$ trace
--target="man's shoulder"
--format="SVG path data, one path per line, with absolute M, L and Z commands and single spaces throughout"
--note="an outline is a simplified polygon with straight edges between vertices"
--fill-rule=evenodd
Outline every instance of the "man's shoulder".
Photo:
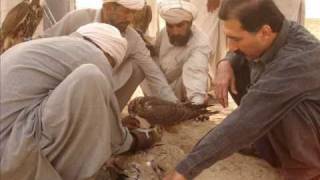
M 133 28 L 134 27 L 128 26 L 125 32 L 125 37 L 127 38 L 128 37 L 138 39 L 136 38 L 140 39 L 141 39 L 141 38 L 140 34 Z
M 194 46 L 199 46 L 204 47 L 202 46 L 208 47 L 210 46 L 209 39 L 208 35 L 203 31 L 199 28 L 197 26 L 193 25 L 191 30 L 192 30 L 193 35 L 191 39 L 190 40 L 190 44 Z
M 93 21 L 97 14 L 97 12 L 100 10 L 94 9 L 86 8 L 88 9 L 84 9 L 74 10 L 68 13 L 66 16 L 67 17 L 70 19 L 79 19 L 83 18 L 83 20 L 87 20 L 89 19 Z
M 291 22 L 288 34 L 286 43 L 280 48 L 275 58 L 279 59 L 279 61 L 281 61 L 291 63 L 297 61 L 309 61 L 306 55 L 308 54 L 309 59 L 313 59 L 313 57 L 318 56 L 320 56 L 319 51 L 320 45 L 320 41 L 305 28 L 297 23 Z M 292 59 L 297 59 L 294 61 L 290 60 Z M 305 57 L 307 58 L 302 58 Z
M 274 58 L 275 58 L 271 63 L 267 64 L 266 69 L 265 77 L 268 77 L 268 79 L 283 79 L 282 84 L 286 84 L 287 81 L 292 83 L 296 83 L 298 84 L 302 82 L 309 81 L 315 82 L 318 84 L 320 83 L 320 79 L 317 75 L 318 70 L 320 66 L 319 55 L 320 57 L 320 44 L 313 44 L 312 47 L 310 43 L 308 48 L 306 50 L 304 47 L 296 46 L 291 46 L 290 44 L 286 44 L 283 48 L 281 48 Z M 308 87 L 303 87 L 306 88 Z
M 316 46 L 318 46 L 320 45 L 320 41 L 311 33 L 303 26 L 291 21 L 289 24 L 288 33 L 286 38 L 286 42 L 281 49 L 288 50 L 288 49 L 292 50 L 288 52 L 292 52 L 296 51 L 298 52 L 302 50 L 302 51 L 310 49 L 312 49 Z
M 132 27 L 128 26 L 124 34 L 124 36 L 126 39 L 128 43 L 128 51 L 143 51 L 147 50 L 145 43 L 140 34 Z

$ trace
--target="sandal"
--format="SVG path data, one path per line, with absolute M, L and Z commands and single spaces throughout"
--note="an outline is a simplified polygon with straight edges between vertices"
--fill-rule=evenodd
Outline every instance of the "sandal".
M 132 134 L 133 138 L 134 139 L 131 147 L 130 150 L 134 152 L 147 149 L 153 146 L 155 143 L 160 141 L 161 139 L 161 132 L 159 128 L 157 127 L 154 127 L 150 128 L 139 128 L 131 129 L 130 132 Z

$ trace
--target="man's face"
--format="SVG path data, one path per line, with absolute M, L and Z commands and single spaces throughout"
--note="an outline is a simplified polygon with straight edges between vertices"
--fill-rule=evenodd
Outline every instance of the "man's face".
M 243 29 L 239 21 L 234 19 L 232 19 L 224 21 L 224 31 L 227 37 L 228 41 L 229 50 L 233 51 L 233 52 L 237 51 L 243 53 L 248 59 L 249 60 L 253 60 L 261 56 L 266 49 L 267 47 L 267 43 L 265 40 L 264 33 L 262 33 L 260 29 L 257 33 L 251 33 Z
M 192 22 L 184 21 L 183 22 L 176 24 L 172 24 L 166 23 L 166 28 L 170 42 L 172 45 L 177 46 L 185 46 L 188 42 L 192 34 L 191 28 Z
M 103 16 L 106 16 L 108 20 L 109 21 L 105 23 L 108 23 L 114 26 L 119 29 L 119 31 L 123 33 L 131 22 L 133 18 L 135 11 L 127 8 L 121 5 L 115 3 L 110 6 L 104 6 L 105 10 Z

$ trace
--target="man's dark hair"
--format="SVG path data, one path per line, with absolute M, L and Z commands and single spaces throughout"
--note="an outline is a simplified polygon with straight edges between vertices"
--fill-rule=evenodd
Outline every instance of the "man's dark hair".
M 263 25 L 268 25 L 272 28 L 273 32 L 280 32 L 283 23 L 284 16 L 272 0 L 224 0 L 221 6 L 219 13 L 219 18 L 222 20 L 227 20 L 234 19 L 238 20 L 241 24 L 243 29 L 249 32 L 255 33 L 260 30 Z

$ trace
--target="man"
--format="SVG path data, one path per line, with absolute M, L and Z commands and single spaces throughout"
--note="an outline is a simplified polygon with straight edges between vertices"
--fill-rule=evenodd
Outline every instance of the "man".
M 142 9 L 145 4 L 145 0 L 103 0 L 103 8 L 100 10 L 90 9 L 86 9 L 74 11 L 68 14 L 58 22 L 51 28 L 44 32 L 43 37 L 67 35 L 73 32 L 82 25 L 92 22 L 101 22 L 113 25 L 119 29 L 128 42 L 128 49 L 124 61 L 113 73 L 113 79 L 116 83 L 114 88 L 121 110 L 122 110 L 137 87 L 145 77 L 148 82 L 154 95 L 170 101 L 176 102 L 177 99 L 172 91 L 159 67 L 154 63 L 150 56 L 150 53 L 141 37 L 132 27 L 128 27 L 136 10 Z
M 203 169 L 207 168 L 218 161 L 247 146 L 252 145 L 260 157 L 266 160 L 279 169 L 284 178 L 288 180 L 318 180 L 320 175 L 320 78 L 318 74 L 320 66 L 320 42 L 303 27 L 293 22 L 288 22 L 272 0 L 225 0 L 222 4 L 218 17 L 223 21 L 225 32 L 229 40 L 229 49 L 239 57 L 232 62 L 233 69 L 237 69 L 247 62 L 251 66 L 251 84 L 246 94 L 242 97 L 240 106 L 219 125 L 208 133 L 194 148 L 190 154 L 177 165 L 176 172 L 165 178 L 173 180 L 191 179 L 198 175 Z M 220 63 L 231 63 L 226 60 Z M 266 18 L 265 14 L 270 14 Z
M 241 103 L 240 102 L 240 98 L 246 91 L 246 87 L 240 88 L 244 84 L 248 83 L 248 79 L 244 78 L 237 80 L 234 78 L 233 74 L 230 70 L 229 66 L 224 67 L 224 63 L 219 63 L 223 61 L 219 61 L 216 66 L 216 72 L 215 76 L 213 80 L 213 85 L 215 88 L 215 94 L 218 100 L 222 106 L 227 107 L 228 105 L 228 91 L 230 88 L 230 92 L 237 104 Z M 305 9 L 305 0 L 292 0 L 288 1 L 280 0 L 273 0 L 282 13 L 284 14 L 285 18 L 291 21 L 294 21 L 301 25 L 304 25 Z M 207 5 L 208 9 L 213 8 L 214 1 L 221 1 L 219 0 L 209 0 Z M 223 60 L 235 58 L 232 53 L 228 53 Z M 236 71 L 245 76 L 250 76 L 242 72 Z M 242 67 L 248 71 L 248 66 Z M 235 94 L 243 94 L 236 97 Z M 237 91 L 236 86 L 239 86 Z
M 141 145 L 143 136 L 138 133 L 130 134 L 127 129 L 122 127 L 119 120 L 119 107 L 113 91 L 112 69 L 120 65 L 125 54 L 127 43 L 116 28 L 106 24 L 96 23 L 80 27 L 74 35 L 62 37 L 41 39 L 19 44 L 5 52 L 1 57 L 1 84 L 0 155 L 1 159 L 0 168 L 1 180 L 17 179 L 22 180 L 57 180 L 61 179 L 76 180 L 93 178 L 102 165 L 113 155 L 132 150 L 147 148 Z
M 182 101 L 189 101 L 195 104 L 204 104 L 207 97 L 208 71 L 208 60 L 210 52 L 210 49 L 207 36 L 195 26 L 191 25 L 196 15 L 196 8 L 189 2 L 178 0 L 162 1 L 159 5 L 160 16 L 166 21 L 166 27 L 161 32 L 156 42 L 156 50 L 159 54 L 156 60 L 178 98 Z
M 221 22 L 218 17 L 218 13 L 219 7 L 222 1 L 223 0 L 191 0 L 192 3 L 199 9 L 199 13 L 197 17 L 194 21 L 195 24 L 207 34 L 209 38 L 210 46 L 212 47 L 212 51 L 211 56 L 209 60 L 209 71 L 210 77 L 215 78 L 216 68 L 218 63 L 225 55 L 227 51 L 227 42 L 225 34 L 223 32 L 223 27 Z M 304 0 L 275 0 L 276 5 L 277 5 L 286 18 L 292 21 L 298 22 L 300 24 L 304 25 L 304 13 L 305 15 L 304 8 L 305 4 Z M 215 87 L 215 83 L 212 83 L 213 87 Z

